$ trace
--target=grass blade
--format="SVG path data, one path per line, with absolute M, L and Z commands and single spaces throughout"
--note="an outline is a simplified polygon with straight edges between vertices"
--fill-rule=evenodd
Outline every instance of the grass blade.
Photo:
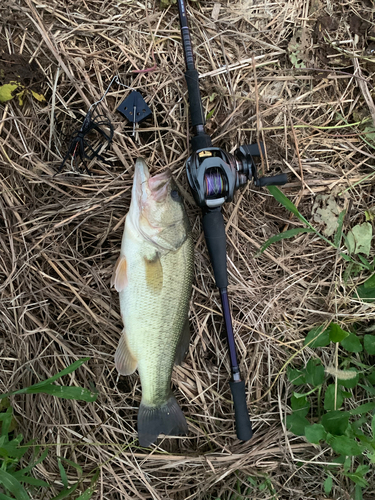
M 343 226 L 346 210 L 344 210 L 339 214 L 338 221 L 338 228 L 334 237 L 334 243 L 335 247 L 339 247 L 341 242 Z
M 8 490 L 14 495 L 15 495 L 17 500 L 31 500 L 25 489 L 17 479 L 10 474 L 4 470 L 0 468 L 0 483 Z
M 60 386 L 52 384 L 39 387 L 32 386 L 27 389 L 26 394 L 36 394 L 40 393 L 53 395 L 53 396 L 66 399 L 73 400 L 89 402 L 94 402 L 97 398 L 97 394 L 94 393 L 85 388 L 65 386 Z
M 256 257 L 258 256 L 266 250 L 270 245 L 283 239 L 286 239 L 291 238 L 297 235 L 297 234 L 314 232 L 314 230 L 309 228 L 295 228 L 273 236 L 266 241 L 258 251 L 255 255 Z
M 306 219 L 300 213 L 298 209 L 289 198 L 288 198 L 275 186 L 267 186 L 267 188 L 276 200 L 280 203 L 287 209 L 295 215 L 300 220 L 309 226 L 311 226 L 310 225 Z

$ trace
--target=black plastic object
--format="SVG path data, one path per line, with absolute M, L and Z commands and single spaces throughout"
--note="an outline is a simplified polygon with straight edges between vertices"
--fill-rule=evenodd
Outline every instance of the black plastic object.
M 226 240 L 224 220 L 220 209 L 215 210 L 211 210 L 203 215 L 203 225 L 205 237 L 215 277 L 216 284 L 218 288 L 227 288 L 228 284 L 226 257 Z
M 287 183 L 288 181 L 287 175 L 283 173 L 278 175 L 266 177 L 262 177 L 258 178 L 255 182 L 255 185 L 258 187 L 270 186 L 275 185 L 283 185 Z
M 132 91 L 126 99 L 117 107 L 117 111 L 124 115 L 130 122 L 134 123 L 138 123 L 145 119 L 151 115 L 151 111 L 142 96 L 138 91 Z
M 238 439 L 245 441 L 250 440 L 253 434 L 252 427 L 248 412 L 246 400 L 245 384 L 243 380 L 239 381 L 230 381 L 230 386 L 232 394 L 235 412 L 236 431 Z
M 189 99 L 189 102 L 191 113 L 192 126 L 194 127 L 205 124 L 205 120 L 202 106 L 202 102 L 200 98 L 200 92 L 199 85 L 198 72 L 196 69 L 192 69 L 185 72 L 185 78 L 187 83 Z

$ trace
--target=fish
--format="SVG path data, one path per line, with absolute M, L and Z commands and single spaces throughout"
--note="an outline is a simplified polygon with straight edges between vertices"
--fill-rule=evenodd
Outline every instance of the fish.
M 130 206 L 126 218 L 120 254 L 114 269 L 111 283 L 119 294 L 120 309 L 124 327 L 115 355 L 115 365 L 120 375 L 130 375 L 137 370 L 140 376 L 142 395 L 137 418 L 138 439 L 141 446 L 148 447 L 161 435 L 186 435 L 188 431 L 186 419 L 171 390 L 171 378 L 174 365 L 181 364 L 189 345 L 190 335 L 188 317 L 193 277 L 193 264 L 194 250 L 189 222 L 182 200 L 169 168 L 151 177 L 144 159 L 138 157 L 136 161 Z

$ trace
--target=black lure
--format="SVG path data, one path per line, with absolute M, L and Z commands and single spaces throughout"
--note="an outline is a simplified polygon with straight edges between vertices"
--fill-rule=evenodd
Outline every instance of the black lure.
M 59 168 L 58 173 L 62 171 L 64 165 L 70 156 L 74 160 L 79 157 L 87 172 L 90 173 L 88 169 L 86 161 L 90 161 L 95 158 L 96 158 L 105 163 L 107 163 L 99 153 L 99 152 L 103 147 L 107 148 L 112 140 L 114 132 L 113 125 L 105 115 L 101 115 L 93 116 L 96 108 L 96 105 L 93 110 L 89 110 L 86 115 L 80 129 L 73 134 L 69 148 Z

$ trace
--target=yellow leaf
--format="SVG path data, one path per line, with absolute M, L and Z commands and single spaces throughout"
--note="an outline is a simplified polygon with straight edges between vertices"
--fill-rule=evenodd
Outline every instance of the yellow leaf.
M 19 84 L 15 82 L 10 82 L 12 83 L 5 84 L 1 86 L 0 87 L 0 103 L 4 103 L 12 99 L 14 96 L 13 94 L 19 86 Z
M 41 102 L 42 102 L 46 101 L 45 97 L 41 94 L 36 93 L 35 91 L 31 90 L 31 92 L 34 98 Z
M 23 100 L 27 92 L 27 90 L 25 89 L 20 92 L 18 93 L 17 94 L 18 101 L 20 106 L 22 106 L 24 101 Z

